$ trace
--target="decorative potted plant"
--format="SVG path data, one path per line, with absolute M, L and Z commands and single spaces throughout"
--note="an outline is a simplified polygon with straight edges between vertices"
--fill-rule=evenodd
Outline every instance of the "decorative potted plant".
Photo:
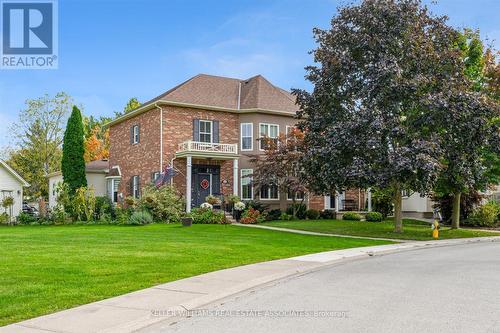
M 212 195 L 210 195 L 205 198 L 206 202 L 213 206 L 214 205 L 220 204 L 220 200 L 216 197 Z
M 189 216 L 185 216 L 181 218 L 182 225 L 185 227 L 187 227 L 192 226 L 193 218 Z
M 246 206 L 244 202 L 239 201 L 234 204 L 234 206 L 235 218 L 237 222 L 240 222 L 242 212 L 245 208 Z
M 213 205 L 211 203 L 207 202 L 203 203 L 200 206 L 201 209 L 210 210 L 214 209 L 213 208 Z

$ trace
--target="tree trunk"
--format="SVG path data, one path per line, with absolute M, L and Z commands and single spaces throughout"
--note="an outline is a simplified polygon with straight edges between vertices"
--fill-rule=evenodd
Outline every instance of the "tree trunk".
M 451 228 L 454 229 L 459 229 L 460 225 L 460 206 L 461 196 L 461 192 L 459 192 L 454 194 L 452 212 L 452 223 Z
M 401 189 L 399 184 L 398 183 L 395 187 L 394 200 L 394 218 L 395 232 L 398 233 L 402 233 L 403 231 L 402 216 L 402 194 Z

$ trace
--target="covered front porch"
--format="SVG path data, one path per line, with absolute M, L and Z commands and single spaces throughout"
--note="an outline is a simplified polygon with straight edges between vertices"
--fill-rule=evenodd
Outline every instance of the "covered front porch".
M 180 162 L 185 163 L 183 175 L 185 180 L 185 186 L 186 212 L 190 212 L 192 208 L 198 207 L 204 202 L 206 197 L 210 195 L 218 197 L 231 194 L 238 195 L 238 179 L 239 167 L 238 163 L 239 157 L 237 144 L 210 143 L 195 141 L 187 141 L 180 144 L 174 158 Z
M 344 191 L 335 193 L 324 197 L 324 209 L 333 210 L 338 213 L 349 211 L 360 212 L 358 213 L 368 212 L 372 211 L 372 200 L 371 189 L 364 190 L 358 189 L 351 189 Z

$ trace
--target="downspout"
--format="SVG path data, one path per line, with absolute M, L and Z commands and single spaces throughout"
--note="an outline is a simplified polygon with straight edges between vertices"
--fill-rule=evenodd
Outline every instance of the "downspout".
M 170 165 L 171 166 L 174 173 L 175 173 L 174 162 L 175 158 L 176 159 L 175 155 L 171 160 Z M 174 186 L 173 185 L 173 178 L 175 177 L 171 177 L 170 181 L 170 185 Z
M 158 103 L 155 103 L 155 107 L 159 109 L 160 111 L 160 167 L 159 171 L 162 172 L 163 170 L 163 110 L 159 105 L 158 107 Z

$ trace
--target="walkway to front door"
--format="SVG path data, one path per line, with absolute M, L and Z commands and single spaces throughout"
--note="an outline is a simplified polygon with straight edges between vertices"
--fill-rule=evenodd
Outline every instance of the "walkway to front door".
M 192 198 L 191 203 L 192 207 L 198 207 L 205 202 L 205 198 L 209 195 L 219 196 L 221 194 L 220 173 L 220 166 L 208 165 L 193 165 L 192 170 Z

